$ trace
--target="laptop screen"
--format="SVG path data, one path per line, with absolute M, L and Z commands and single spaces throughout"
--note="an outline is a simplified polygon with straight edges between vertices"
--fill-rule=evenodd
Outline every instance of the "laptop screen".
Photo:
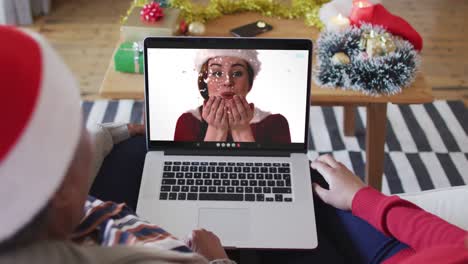
M 238 150 L 248 149 L 273 150 L 304 150 L 307 138 L 309 90 L 310 84 L 310 67 L 311 47 L 296 45 L 292 50 L 277 46 L 269 47 L 264 45 L 260 48 L 245 46 L 241 48 L 229 48 L 210 45 L 203 46 L 203 39 L 195 45 L 185 45 L 174 47 L 169 44 L 162 47 L 145 43 L 147 119 L 150 146 L 163 147 Z

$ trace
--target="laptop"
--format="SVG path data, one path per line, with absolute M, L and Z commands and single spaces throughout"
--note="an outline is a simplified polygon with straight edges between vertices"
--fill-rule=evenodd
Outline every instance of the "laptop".
M 283 249 L 314 249 L 318 244 L 307 150 L 312 56 L 312 41 L 302 39 L 220 38 L 186 37 L 151 37 L 144 40 L 145 94 L 147 151 L 137 206 L 138 216 L 158 225 L 182 240 L 195 229 L 202 228 L 212 231 L 219 237 L 223 246 L 230 248 Z

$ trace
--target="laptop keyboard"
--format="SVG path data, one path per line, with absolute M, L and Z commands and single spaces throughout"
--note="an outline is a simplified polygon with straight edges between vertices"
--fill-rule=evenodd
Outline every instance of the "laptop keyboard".
M 163 170 L 163 174 L 160 195 L 160 200 L 189 200 L 212 201 L 235 201 L 280 202 L 293 202 L 292 193 L 290 167 L 290 163 L 262 163 L 240 162 L 195 162 L 165 161 Z

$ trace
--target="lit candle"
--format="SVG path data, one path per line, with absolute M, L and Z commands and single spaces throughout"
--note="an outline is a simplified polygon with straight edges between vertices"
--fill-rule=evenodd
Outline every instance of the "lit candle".
M 349 18 L 351 22 L 351 24 L 359 26 L 362 19 L 371 15 L 372 15 L 373 9 L 373 4 L 367 0 L 353 0 L 353 6 Z
M 340 14 L 338 16 L 332 17 L 328 24 L 327 28 L 328 30 L 337 31 L 343 30 L 349 26 L 350 24 L 350 20 L 346 17 L 345 17 Z
M 373 4 L 365 0 L 354 0 L 353 2 L 353 6 L 355 6 L 359 8 L 363 8 L 368 7 L 372 5 Z

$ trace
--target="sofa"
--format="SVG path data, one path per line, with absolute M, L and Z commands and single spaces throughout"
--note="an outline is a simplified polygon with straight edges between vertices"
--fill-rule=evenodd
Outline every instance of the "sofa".
M 450 223 L 458 226 L 468 231 L 468 186 L 459 186 L 457 187 L 452 187 L 412 193 L 398 194 L 402 198 L 408 200 L 414 203 L 427 211 L 432 213 L 442 218 Z

